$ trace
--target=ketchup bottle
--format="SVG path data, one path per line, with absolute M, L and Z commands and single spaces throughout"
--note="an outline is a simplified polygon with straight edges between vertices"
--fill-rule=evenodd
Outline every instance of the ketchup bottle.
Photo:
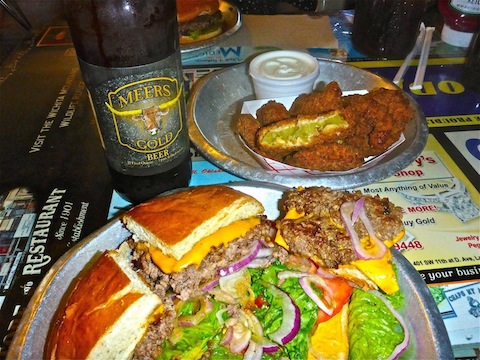
M 464 0 L 439 0 L 438 5 L 440 13 L 444 16 L 444 25 L 442 31 L 441 37 L 443 41 L 451 45 L 461 47 L 468 47 L 473 37 L 474 33 L 480 31 L 480 1 Z

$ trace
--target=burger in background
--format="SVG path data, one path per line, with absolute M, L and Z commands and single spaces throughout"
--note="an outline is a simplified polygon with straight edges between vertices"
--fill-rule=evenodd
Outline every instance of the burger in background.
M 177 0 L 177 15 L 179 31 L 180 44 L 186 44 L 203 40 L 206 40 L 218 35 L 222 32 L 222 22 L 223 18 L 222 13 L 219 8 L 219 4 L 218 0 Z

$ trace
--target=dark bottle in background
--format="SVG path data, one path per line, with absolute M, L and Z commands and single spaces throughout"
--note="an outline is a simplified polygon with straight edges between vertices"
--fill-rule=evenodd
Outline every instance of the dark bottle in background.
M 69 25 L 81 70 L 90 98 L 99 129 L 107 161 L 116 191 L 125 199 L 135 204 L 139 203 L 167 190 L 188 186 L 191 176 L 190 148 L 185 111 L 185 98 L 179 46 L 176 12 L 176 0 L 64 0 L 65 13 Z
M 352 33 L 352 43 L 356 50 L 372 58 L 403 58 L 411 51 L 415 44 L 418 34 L 421 21 L 426 9 L 427 0 L 356 0 L 355 5 L 355 12 Z
M 463 79 L 468 88 L 480 92 L 480 31 L 473 37 L 469 50 L 468 48 L 467 57 L 464 70 Z

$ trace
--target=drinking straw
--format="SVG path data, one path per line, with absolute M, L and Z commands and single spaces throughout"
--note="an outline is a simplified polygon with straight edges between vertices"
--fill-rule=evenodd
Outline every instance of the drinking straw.
M 419 62 L 413 84 L 409 88 L 415 90 L 423 88 L 423 82 L 431 45 L 432 36 L 435 29 L 434 27 L 426 27 L 425 38 L 423 44 Z
M 409 65 L 414 56 L 416 56 L 418 52 L 422 46 L 422 44 L 425 38 L 425 26 L 423 22 L 422 22 L 420 26 L 419 34 L 416 41 L 415 45 L 411 51 L 406 57 L 396 74 L 392 82 L 396 84 L 397 86 L 399 82 L 400 82 L 404 75 L 408 65 Z

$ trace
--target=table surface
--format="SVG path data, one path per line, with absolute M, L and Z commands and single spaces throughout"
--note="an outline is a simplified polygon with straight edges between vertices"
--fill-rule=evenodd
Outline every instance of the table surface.
M 24 43 L 0 68 L 0 260 L 0 356 L 5 355 L 23 309 L 44 275 L 56 260 L 67 250 L 130 206 L 115 193 L 111 186 L 97 131 L 67 28 L 61 24 L 46 29 Z M 408 85 L 413 79 L 418 61 L 413 61 L 399 86 L 419 103 L 425 114 L 430 132 L 425 150 L 411 165 L 388 179 L 360 188 L 364 193 L 385 196 L 404 209 L 404 222 L 408 236 L 395 246 L 417 269 L 431 289 L 446 325 L 456 356 L 475 358 L 475 349 L 480 347 L 479 309 L 474 307 L 467 299 L 480 300 L 479 188 L 480 184 L 480 93 L 465 86 L 463 70 L 465 50 L 448 46 L 440 41 L 437 30 L 435 36 L 422 90 L 411 90 Z M 265 46 L 253 43 L 245 34 L 255 30 L 244 25 L 241 31 L 219 44 L 183 59 L 186 88 L 190 89 L 196 80 L 218 69 L 248 60 L 254 54 L 265 50 Z M 354 50 L 349 41 L 351 12 L 340 12 L 329 16 L 330 30 L 337 40 L 336 47 L 317 47 L 302 49 L 319 58 L 328 58 L 347 62 L 392 80 L 402 61 L 368 59 Z M 204 159 L 192 148 L 193 171 L 191 186 L 245 180 L 224 171 Z M 274 47 L 276 38 L 272 37 L 270 46 Z M 248 24 L 256 24 L 245 15 Z

